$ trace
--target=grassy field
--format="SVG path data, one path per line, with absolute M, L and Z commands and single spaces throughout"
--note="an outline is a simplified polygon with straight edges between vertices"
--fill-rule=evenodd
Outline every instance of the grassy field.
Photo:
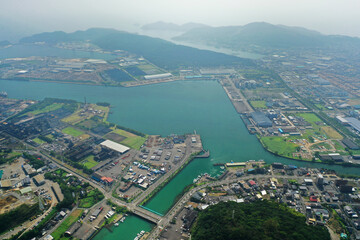
M 313 125 L 316 125 L 316 122 L 323 122 L 318 116 L 313 113 L 297 113 L 296 115 L 301 117 L 305 119 L 308 122 Z
M 250 101 L 250 104 L 255 108 L 260 108 L 264 109 L 268 107 L 266 107 L 266 102 L 264 101 Z
M 65 104 L 62 103 L 54 103 L 52 104 L 45 107 L 46 108 L 37 109 L 33 111 L 27 113 L 27 114 L 36 115 L 43 113 L 44 113 L 56 110 L 60 108 Z
M 137 135 L 134 134 L 120 129 L 114 129 L 113 132 L 120 135 L 125 137 L 128 138 L 136 137 Z
M 44 143 L 46 143 L 46 142 L 38 138 L 34 138 L 36 139 L 31 140 L 40 145 Z
M 71 127 L 68 127 L 62 130 L 62 132 L 66 134 L 70 135 L 74 137 L 77 137 L 85 133 L 81 131 Z
M 121 142 L 123 144 L 131 148 L 139 150 L 142 145 L 143 145 L 146 140 L 146 138 L 138 136 L 134 136 L 136 137 L 128 138 L 127 138 Z
M 84 210 L 77 209 L 73 211 L 61 224 L 51 235 L 55 240 L 60 239 L 61 237 L 69 227 L 79 219 L 83 211 Z
M 332 149 L 330 145 L 329 144 L 325 142 L 321 142 L 321 143 L 314 144 L 311 146 L 311 150 L 312 149 L 323 147 L 327 149 L 328 150 Z
M 334 139 L 339 139 L 339 140 L 343 139 L 342 135 L 339 134 L 336 130 L 329 126 L 323 126 L 322 129 L 329 138 Z
M 97 115 L 90 111 L 88 111 L 84 114 L 81 114 L 83 110 L 82 108 L 71 115 L 61 120 L 65 122 L 74 125 L 79 123 L 87 119 L 89 119 L 95 116 L 95 115 L 100 117 L 104 119 L 102 120 L 105 121 L 108 115 L 109 111 L 109 107 L 99 106 L 95 104 L 90 104 L 90 108 L 94 109 L 95 110 L 100 110 L 104 112 L 99 115 Z
M 261 137 L 260 140 L 264 146 L 266 148 L 271 152 L 278 154 L 283 156 L 292 157 L 292 153 L 296 152 L 298 145 L 290 142 L 284 141 L 285 139 L 281 137 Z
M 336 150 L 345 151 L 345 147 L 338 142 L 340 141 L 334 140 L 331 141 L 333 142 L 336 149 Z
M 76 124 L 76 126 L 81 127 L 86 129 L 90 129 L 89 130 L 97 126 L 98 123 L 95 121 L 91 119 L 88 119 L 84 120 Z
M 88 168 L 91 169 L 91 168 L 97 166 L 95 165 L 99 165 L 97 164 L 99 163 L 94 160 L 94 156 L 92 155 L 91 155 L 87 157 L 82 161 L 82 163 L 83 165 Z
M 139 150 L 140 148 L 144 143 L 146 139 L 145 137 L 138 136 L 132 133 L 119 129 L 115 129 L 111 132 L 114 133 L 115 133 L 124 137 L 126 137 L 127 138 L 120 142 L 120 143 L 125 145 L 131 148 Z
M 75 124 L 82 121 L 83 119 L 84 121 L 84 117 L 79 115 L 80 111 L 81 110 L 77 111 L 71 115 L 67 117 L 62 119 L 62 121 L 67 122 L 65 123 Z
M 320 110 L 325 110 L 326 109 L 324 105 L 320 104 L 315 104 L 316 107 Z
M 157 68 L 152 65 L 148 64 L 144 64 L 146 65 L 141 65 L 137 66 L 138 68 L 148 74 L 156 74 L 163 73 L 163 71 L 161 71 L 161 70 Z

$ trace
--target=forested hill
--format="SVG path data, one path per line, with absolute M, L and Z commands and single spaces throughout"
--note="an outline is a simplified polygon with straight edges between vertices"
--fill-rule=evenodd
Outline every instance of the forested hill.
M 325 35 L 318 32 L 299 27 L 292 27 L 281 25 L 274 25 L 263 22 L 255 22 L 242 26 L 207 27 L 193 29 L 179 36 L 174 38 L 174 40 L 180 41 L 201 43 L 217 47 L 222 47 L 234 49 L 285 49 L 295 49 L 334 48 L 351 48 L 360 46 L 360 38 L 335 35 Z
M 285 206 L 274 202 L 264 201 L 259 201 L 252 203 L 246 203 L 224 202 L 211 206 L 199 214 L 198 218 L 191 231 L 193 240 L 302 240 L 306 239 L 317 240 L 330 240 L 330 235 L 328 231 L 325 227 L 306 225 L 304 216 Z
M 19 43 L 26 43 L 45 42 L 49 44 L 55 44 L 59 42 L 82 41 L 89 41 L 103 49 L 108 50 L 116 50 L 120 49 L 143 56 L 155 64 L 166 69 L 176 69 L 182 66 L 218 66 L 238 64 L 245 66 L 252 65 L 252 61 L 250 60 L 215 52 L 198 49 L 175 44 L 167 41 L 156 38 L 109 29 L 95 28 L 84 31 L 77 31 L 73 33 L 58 32 L 44 33 L 38 34 L 21 39 Z

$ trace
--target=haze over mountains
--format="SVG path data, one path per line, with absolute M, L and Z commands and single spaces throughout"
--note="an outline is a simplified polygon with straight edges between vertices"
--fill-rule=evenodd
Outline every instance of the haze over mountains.
M 191 22 L 180 25 L 161 21 L 153 23 L 144 25 L 140 28 L 143 30 L 154 31 L 165 31 L 184 32 L 189 31 L 193 29 L 206 27 L 210 27 L 207 25 L 199 23 L 195 23 Z

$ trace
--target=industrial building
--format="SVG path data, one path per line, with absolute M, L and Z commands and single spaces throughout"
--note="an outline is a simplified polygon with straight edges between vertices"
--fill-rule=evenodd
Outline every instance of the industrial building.
M 203 75 L 225 75 L 236 74 L 236 71 L 233 69 L 227 69 L 223 68 L 225 69 L 219 68 L 221 69 L 216 68 L 218 69 L 200 69 L 200 73 Z
M 106 147 L 110 149 L 121 153 L 122 154 L 128 151 L 129 149 L 130 151 L 130 148 L 125 146 L 121 144 L 119 144 L 110 140 L 106 140 L 99 145 Z
M 147 80 L 162 79 L 172 77 L 172 74 L 170 73 L 163 73 L 165 74 L 160 74 L 146 75 L 145 74 L 144 79 Z
M 34 183 L 38 186 L 42 186 L 41 185 L 45 184 L 45 180 L 43 175 L 38 175 L 33 178 Z
M 342 140 L 342 143 L 347 147 L 352 150 L 359 150 L 360 148 L 358 145 L 351 140 L 347 138 L 346 138 Z
M 357 131 L 359 131 L 360 133 L 360 121 L 357 119 L 353 117 L 348 117 L 346 118 L 345 118 L 350 126 Z
M 251 118 L 253 119 L 255 123 L 258 127 L 262 127 L 266 128 L 268 127 L 272 127 L 272 122 L 264 113 L 260 112 L 252 112 L 251 114 Z

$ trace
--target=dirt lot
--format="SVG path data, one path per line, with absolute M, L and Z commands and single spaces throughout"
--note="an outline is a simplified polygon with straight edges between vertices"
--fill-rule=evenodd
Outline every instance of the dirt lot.
M 19 200 L 15 197 L 11 195 L 0 199 L 0 214 L 2 214 L 10 209 L 10 206 L 18 201 Z

